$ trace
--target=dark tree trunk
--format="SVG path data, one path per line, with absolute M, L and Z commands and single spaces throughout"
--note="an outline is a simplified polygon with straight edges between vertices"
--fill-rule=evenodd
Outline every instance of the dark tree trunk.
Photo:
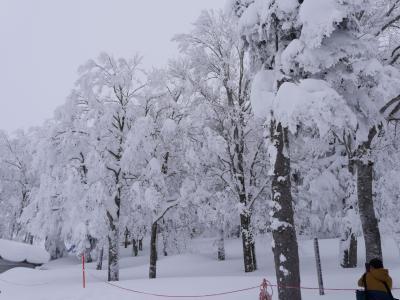
M 157 254 L 157 233 L 158 227 L 157 222 L 152 223 L 151 231 L 150 250 L 150 258 L 149 277 L 151 279 L 156 278 L 156 274 Z
M 168 256 L 168 250 L 167 252 L 168 244 L 168 226 L 163 217 L 162 221 L 162 225 L 161 230 L 163 246 L 163 254 L 164 256 Z
M 85 248 L 85 261 L 86 263 L 90 263 L 94 261 L 93 260 L 91 253 L 91 248 Z
M 138 248 L 137 243 L 135 239 L 132 239 L 132 252 L 133 256 L 136 256 L 134 257 L 138 256 Z
M 167 246 L 166 239 L 163 239 L 163 254 L 164 256 L 168 256 Z
M 154 221 L 151 228 L 150 250 L 150 256 L 149 277 L 151 279 L 156 278 L 157 264 L 158 257 L 157 248 L 157 243 L 158 225 L 158 221 L 163 218 L 166 213 L 168 210 L 167 208 L 160 217 L 160 218 Z M 164 162 L 162 166 L 161 171 L 164 175 L 168 175 L 168 168 L 169 152 L 165 152 L 167 153 L 164 156 Z
M 255 246 L 255 242 L 254 237 L 251 245 L 252 256 L 253 260 L 253 265 L 256 270 L 257 268 L 257 262 L 256 257 Z
M 242 226 L 238 225 L 235 231 L 235 236 L 238 238 L 240 238 L 241 234 L 241 227 Z
M 102 247 L 99 252 L 97 259 L 96 270 L 102 270 L 102 266 L 103 258 L 104 248 Z
M 126 227 L 125 234 L 124 232 L 125 236 L 124 247 L 127 248 L 128 248 L 129 242 L 129 232 L 127 228 Z
M 139 251 L 143 251 L 143 238 L 142 238 L 140 239 L 139 240 Z
M 239 201 L 244 206 L 243 210 L 240 215 L 240 220 L 242 240 L 244 265 L 245 272 L 252 272 L 256 270 L 255 259 L 255 252 L 252 250 L 255 248 L 254 241 L 253 230 L 251 224 L 251 208 L 248 207 L 249 203 L 248 196 L 246 190 L 246 185 L 244 167 L 244 140 L 243 133 L 244 123 L 243 116 L 241 113 L 239 120 L 240 126 L 236 126 L 234 130 L 235 148 L 235 154 L 237 158 L 236 164 L 234 164 L 234 170 L 233 170 L 237 177 L 238 183 Z
M 233 126 L 234 154 L 231 158 L 231 170 L 237 182 L 236 185 L 236 189 L 239 197 L 239 201 L 243 208 L 240 214 L 240 231 L 242 238 L 243 255 L 245 272 L 252 272 L 256 270 L 255 260 L 254 241 L 251 225 L 251 209 L 249 206 L 249 201 L 246 189 L 246 174 L 244 170 L 245 166 L 245 160 L 244 156 L 245 152 L 245 132 L 246 124 L 244 116 L 244 108 L 246 100 L 243 94 L 239 91 L 239 96 L 236 100 L 240 108 L 239 114 L 231 119 L 231 122 Z M 229 108 L 234 108 L 235 102 L 234 92 L 226 79 L 224 83 Z M 244 51 L 242 48 L 240 55 L 240 76 L 242 79 L 243 73 Z M 244 89 L 245 87 L 241 79 L 239 90 Z
M 24 243 L 31 244 L 32 246 L 33 242 L 33 238 L 34 239 L 33 235 L 32 235 L 29 233 L 27 233 L 24 240 L 26 242 Z
M 243 253 L 245 272 L 252 272 L 256 270 L 256 266 L 254 264 L 255 258 L 255 253 L 253 252 L 254 246 L 254 239 L 250 222 L 250 216 L 244 213 L 243 212 L 240 216 L 241 226 L 242 244 L 243 248 Z
M 359 160 L 357 163 L 357 180 L 358 202 L 359 211 L 365 243 L 366 253 L 366 260 L 367 262 L 374 258 L 382 259 L 381 238 L 377 219 L 375 214 L 374 207 L 372 190 L 373 180 L 373 162 L 366 162 Z
M 290 164 L 290 160 L 287 154 L 289 145 L 287 128 L 283 128 L 280 122 L 277 126 L 272 121 L 271 132 L 272 142 L 276 149 L 276 157 L 272 185 L 273 209 L 272 232 L 274 243 L 273 249 L 278 287 L 279 300 L 301 300 L 301 293 L 300 289 L 294 288 L 286 288 L 286 286 L 300 286 L 300 276 L 299 265 L 298 246 L 294 222 L 294 215 L 291 191 Z
M 88 235 L 87 238 L 87 244 L 85 250 L 85 262 L 89 263 L 93 262 L 92 252 L 96 247 L 97 243 L 97 239 L 93 238 L 92 236 Z
M 319 245 L 318 238 L 314 238 L 314 249 L 316 264 L 318 280 L 319 289 L 319 293 L 321 296 L 325 294 L 324 289 L 323 281 L 322 266 L 321 262 L 320 255 Z
M 219 231 L 218 248 L 218 260 L 220 261 L 224 261 L 225 259 L 225 255 L 224 238 L 224 230 L 221 228 Z

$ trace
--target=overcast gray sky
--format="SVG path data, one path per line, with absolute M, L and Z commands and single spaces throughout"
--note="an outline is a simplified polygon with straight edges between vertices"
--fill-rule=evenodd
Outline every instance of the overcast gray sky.
M 174 34 L 187 32 L 202 10 L 223 8 L 226 0 L 0 0 L 0 129 L 11 132 L 19 128 L 25 128 L 42 124 L 44 120 L 52 117 L 54 109 L 65 101 L 77 77 L 76 72 L 78 66 L 90 58 L 96 57 L 101 51 L 106 51 L 116 56 L 130 57 L 137 52 L 144 56 L 144 67 L 165 65 L 168 58 L 175 56 L 177 52 L 175 44 L 170 41 Z

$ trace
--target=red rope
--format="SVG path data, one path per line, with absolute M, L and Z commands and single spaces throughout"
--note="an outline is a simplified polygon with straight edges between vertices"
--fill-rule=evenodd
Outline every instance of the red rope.
M 169 298 L 200 298 L 218 296 L 236 293 L 252 290 L 261 288 L 260 287 L 260 285 L 255 286 L 246 288 L 240 289 L 224 292 L 210 294 L 196 295 L 168 295 L 153 293 L 142 291 L 132 289 L 120 286 L 114 283 L 106 281 L 104 281 L 100 278 L 90 273 L 87 273 L 91 276 L 97 279 L 106 284 L 119 289 L 135 293 L 140 294 L 151 296 Z
M 237 293 L 256 289 L 262 287 L 263 284 L 247 288 L 240 289 L 224 292 L 210 294 L 196 295 L 169 295 L 153 293 L 141 291 L 123 287 L 120 286 L 111 282 L 103 282 L 116 288 L 127 291 L 151 296 L 169 298 L 201 298 L 218 296 Z M 270 287 L 278 287 L 291 289 L 314 290 L 319 290 L 318 287 L 294 286 L 272 284 L 268 281 L 266 281 Z M 323 290 L 332 291 L 355 291 L 358 289 L 350 288 L 326 288 Z M 397 290 L 400 288 L 395 288 L 391 290 Z M 94 277 L 99 278 L 90 274 Z
M 315 287 L 297 286 L 282 285 L 276 284 L 271 284 L 271 286 L 285 288 L 289 289 L 293 289 L 312 290 L 319 290 L 319 287 Z M 350 288 L 324 288 L 324 290 L 331 291 L 355 291 L 358 289 Z M 400 290 L 400 288 L 392 288 L 392 290 Z
M 258 289 L 263 286 L 261 285 L 240 289 L 229 291 L 216 293 L 197 295 L 167 295 L 136 290 L 120 286 L 111 282 L 107 282 L 96 276 L 90 273 L 89 275 L 101 281 L 106 284 L 119 289 L 135 293 L 140 294 L 151 296 L 169 298 L 201 298 L 218 296 L 231 294 Z M 278 287 L 290 289 L 315 290 L 319 290 L 319 287 L 296 286 L 282 285 L 276 284 L 272 284 L 268 281 L 266 281 L 270 287 Z M 5 283 L 14 285 L 19 286 L 31 287 L 36 286 L 46 285 L 51 284 L 48 282 L 36 284 L 25 284 L 8 281 L 0 278 L 0 281 Z M 350 288 L 326 288 L 323 290 L 330 291 L 355 291 L 358 289 Z M 400 290 L 400 288 L 394 288 L 391 290 Z
M 284 285 L 274 284 L 271 286 L 277 287 L 291 289 L 311 290 L 319 290 L 319 287 L 314 287 L 298 286 L 294 286 Z M 324 290 L 331 291 L 354 291 L 357 289 L 351 288 L 324 288 Z
M 104 282 L 107 284 L 120 289 L 127 291 L 151 296 L 167 298 L 201 298 L 218 296 L 225 295 L 242 292 L 257 289 L 259 288 L 259 285 L 252 287 L 224 292 L 210 294 L 196 295 L 168 295 L 145 292 L 131 289 L 119 286 L 110 282 Z
M 218 296 L 237 293 L 252 290 L 257 289 L 261 287 L 262 289 L 264 281 L 261 285 L 259 285 L 247 288 L 240 289 L 229 291 L 217 293 L 197 295 L 168 295 L 148 292 L 136 290 L 120 286 L 114 283 L 110 282 L 102 282 L 105 283 L 116 288 L 134 293 L 141 294 L 158 297 L 171 298 L 201 298 Z M 270 287 L 278 287 L 291 289 L 312 290 L 319 290 L 319 287 L 296 286 L 282 285 L 276 284 L 272 284 L 268 281 L 266 281 Z M 350 288 L 326 288 L 323 290 L 330 291 L 355 291 L 358 289 Z M 94 275 L 90 274 L 92 276 L 102 281 L 103 280 Z M 397 290 L 400 288 L 395 288 L 391 290 Z

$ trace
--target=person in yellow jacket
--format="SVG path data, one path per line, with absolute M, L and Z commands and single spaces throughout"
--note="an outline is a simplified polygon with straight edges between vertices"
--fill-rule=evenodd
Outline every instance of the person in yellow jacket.
M 367 296 L 369 300 L 392 300 L 393 298 L 390 291 L 392 288 L 392 280 L 387 269 L 384 269 L 382 261 L 379 259 L 372 259 L 367 265 L 366 263 L 367 271 L 358 281 L 358 286 L 364 287 L 367 292 Z

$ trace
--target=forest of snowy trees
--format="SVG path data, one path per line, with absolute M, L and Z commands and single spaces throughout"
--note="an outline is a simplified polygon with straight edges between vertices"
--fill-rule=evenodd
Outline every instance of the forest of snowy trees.
M 131 247 L 133 256 L 139 255 L 144 241 L 150 243 L 149 278 L 156 278 L 158 256 L 184 252 L 191 239 L 206 235 L 215 239 L 215 259 L 225 260 L 224 239 L 240 237 L 243 247 L 243 270 L 248 273 L 257 269 L 257 247 L 273 247 L 280 300 L 301 300 L 300 290 L 282 287 L 300 285 L 298 239 L 338 238 L 338 264 L 347 269 L 357 265 L 357 240 L 364 237 L 367 259 L 382 257 L 381 235 L 390 235 L 400 245 L 400 141 L 397 126 L 400 116 L 400 0 L 230 0 L 223 12 L 203 11 L 190 32 L 173 37 L 181 53 L 164 68 L 144 70 L 140 57 L 120 58 L 104 53 L 80 66 L 74 88 L 65 102 L 43 126 L 12 134 L 0 133 L 0 237 L 32 244 L 44 244 L 53 259 L 69 254 L 84 255 L 87 261 L 97 261 L 97 268 L 108 268 L 108 281 L 119 280 L 119 246 Z M 273 245 L 255 244 L 256 235 L 272 235 Z M 102 266 L 103 259 L 108 261 L 108 266 Z

